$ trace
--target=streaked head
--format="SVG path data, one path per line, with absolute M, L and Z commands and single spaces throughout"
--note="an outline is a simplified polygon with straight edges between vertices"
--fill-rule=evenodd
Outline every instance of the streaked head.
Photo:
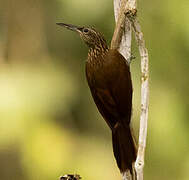
M 56 24 L 66 28 L 68 29 L 76 32 L 79 33 L 79 34 L 81 38 L 88 46 L 88 47 L 93 48 L 95 48 L 95 46 L 102 46 L 103 48 L 107 48 L 106 40 L 105 40 L 103 35 L 99 32 L 94 29 L 95 28 L 85 27 L 81 27 L 69 24 L 61 23 L 56 23 Z

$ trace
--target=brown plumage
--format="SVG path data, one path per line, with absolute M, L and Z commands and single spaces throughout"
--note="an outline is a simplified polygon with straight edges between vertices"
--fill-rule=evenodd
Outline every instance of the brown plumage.
M 130 125 L 132 105 L 132 84 L 129 65 L 127 63 L 125 59 L 117 50 L 109 49 L 103 35 L 92 28 L 84 27 L 80 27 L 68 24 L 61 23 L 57 23 L 57 24 L 79 33 L 80 36 L 89 47 L 88 57 L 86 63 L 86 76 L 91 93 L 97 107 L 99 111 L 105 120 L 111 130 L 112 134 L 113 151 L 119 168 L 121 172 L 124 172 L 129 169 L 132 175 L 132 168 L 132 164 L 136 159 L 136 149 L 133 137 L 131 132 Z

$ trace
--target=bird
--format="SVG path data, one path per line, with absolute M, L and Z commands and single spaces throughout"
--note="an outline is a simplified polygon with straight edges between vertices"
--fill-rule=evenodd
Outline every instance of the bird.
M 134 136 L 133 135 L 130 124 L 131 123 L 132 107 L 132 96 L 133 90 L 130 69 L 130 67 L 125 58 L 121 55 L 117 49 L 113 49 L 109 48 L 103 34 L 96 30 L 95 28 L 86 26 L 78 26 L 70 24 L 60 23 L 55 23 L 58 25 L 78 33 L 89 49 L 85 67 L 86 77 L 93 99 L 96 105 L 98 110 L 106 122 L 110 129 L 112 134 L 112 139 L 113 153 L 117 163 L 117 165 L 121 173 L 129 171 L 133 178 L 133 163 L 135 162 L 137 149 Z

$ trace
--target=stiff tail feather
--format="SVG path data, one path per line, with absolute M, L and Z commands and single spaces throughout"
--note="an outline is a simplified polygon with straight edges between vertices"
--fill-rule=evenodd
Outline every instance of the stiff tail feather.
M 129 170 L 132 176 L 133 174 L 133 169 L 132 165 L 134 161 L 135 163 L 136 157 L 136 147 L 134 139 L 131 132 L 130 126 L 126 127 L 123 125 L 119 123 L 117 123 L 112 131 L 112 136 L 113 150 L 116 161 L 119 168 L 122 173 L 127 172 L 125 171 Z

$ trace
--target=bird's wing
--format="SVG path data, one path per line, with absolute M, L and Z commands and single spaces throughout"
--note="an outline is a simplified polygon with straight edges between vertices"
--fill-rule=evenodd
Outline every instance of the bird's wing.
M 119 114 L 117 112 L 115 100 L 113 98 L 110 91 L 108 89 L 92 88 L 91 87 L 91 92 L 96 105 L 99 111 L 111 129 L 113 129 L 118 119 Z
M 124 124 L 128 125 L 130 122 L 131 117 L 132 101 L 132 84 L 129 66 L 127 65 L 126 61 L 122 55 L 117 51 L 113 50 L 111 50 L 107 58 L 108 59 L 110 60 L 110 64 L 114 64 L 114 67 L 110 66 L 112 69 L 111 71 L 107 71 L 107 75 L 105 76 L 110 77 L 110 76 L 113 78 L 109 78 L 107 84 L 109 90 L 110 88 L 112 97 L 113 98 L 117 107 L 117 110 L 119 114 L 119 118 L 120 120 L 123 119 L 124 123 Z

